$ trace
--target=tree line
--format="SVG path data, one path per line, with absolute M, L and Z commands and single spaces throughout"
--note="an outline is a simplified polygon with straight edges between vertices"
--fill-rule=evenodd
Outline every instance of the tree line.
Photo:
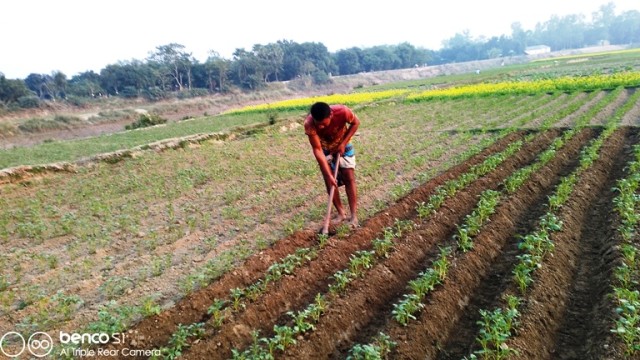
M 616 15 L 614 3 L 608 3 L 593 14 L 591 23 L 586 21 L 583 15 L 552 16 L 548 21 L 536 24 L 534 30 L 525 30 L 520 23 L 512 23 L 510 35 L 474 39 L 467 30 L 444 41 L 439 51 L 418 48 L 406 42 L 395 45 L 383 45 L 366 48 L 351 47 L 331 54 L 323 43 L 310 42 L 300 43 L 284 40 L 264 45 L 256 43 L 251 50 L 236 49 L 230 60 L 211 50 L 205 62 L 200 62 L 180 44 L 175 43 L 159 46 L 144 60 L 123 61 L 108 65 L 99 72 L 87 71 L 68 78 L 58 70 L 50 74 L 31 73 L 24 79 L 7 79 L 0 71 L 0 110 L 37 107 L 41 102 L 62 100 L 79 105 L 92 98 L 107 96 L 130 98 L 141 97 L 153 101 L 171 97 L 195 97 L 238 88 L 249 91 L 263 88 L 268 82 L 293 80 L 304 77 L 319 85 L 331 81 L 331 76 L 423 66 L 522 55 L 527 46 L 545 44 L 553 51 L 603 44 L 640 44 L 640 12 L 633 10 Z

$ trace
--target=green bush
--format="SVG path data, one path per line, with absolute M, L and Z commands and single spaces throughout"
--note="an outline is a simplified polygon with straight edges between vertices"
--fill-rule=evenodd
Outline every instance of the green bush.
M 22 108 L 35 108 L 39 107 L 40 103 L 40 99 L 36 96 L 23 96 L 17 99 L 18 105 Z
M 184 90 L 177 93 L 176 97 L 179 99 L 184 99 L 198 97 L 208 96 L 209 94 L 208 90 L 207 89 L 199 88 L 194 88 L 192 89 Z
M 154 126 L 167 123 L 167 119 L 163 118 L 156 114 L 141 114 L 137 120 L 131 124 L 124 127 L 128 130 L 147 127 Z
M 143 96 L 147 99 L 151 101 L 156 101 L 161 100 L 167 98 L 167 92 L 162 89 L 158 87 L 151 87 L 143 91 Z
M 75 95 L 71 95 L 67 96 L 66 101 L 75 106 L 79 107 L 83 107 L 89 105 L 89 101 L 87 97 Z
M 317 70 L 312 73 L 313 82 L 319 85 L 331 83 L 332 81 L 328 74 L 323 71 Z
M 119 95 L 123 97 L 128 99 L 137 98 L 139 94 L 137 88 L 133 86 L 126 86 L 120 91 Z
M 277 111 L 273 109 L 269 109 L 266 114 L 268 121 L 269 125 L 273 125 L 277 122 L 278 118 L 278 111 Z

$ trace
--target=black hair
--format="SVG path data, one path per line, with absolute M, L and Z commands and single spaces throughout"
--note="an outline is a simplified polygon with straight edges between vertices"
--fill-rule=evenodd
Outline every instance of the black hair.
M 310 113 L 315 121 L 321 121 L 330 116 L 331 112 L 331 108 L 330 107 L 327 103 L 323 102 L 317 102 L 312 105 L 310 109 Z

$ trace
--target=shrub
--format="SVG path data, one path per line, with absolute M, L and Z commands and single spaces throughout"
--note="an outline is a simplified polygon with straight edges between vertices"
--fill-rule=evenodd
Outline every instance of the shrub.
M 83 107 L 88 105 L 89 101 L 86 97 L 74 95 L 70 95 L 66 97 L 66 101 L 71 104 L 78 107 Z
M 129 125 L 125 125 L 125 129 L 129 130 L 134 129 L 148 127 L 167 123 L 167 119 L 163 118 L 156 114 L 140 114 L 139 119 Z
M 17 131 L 16 126 L 12 124 L 6 123 L 0 123 L 0 135 L 6 136 L 10 136 L 14 135 Z
M 162 89 L 158 87 L 151 87 L 149 88 L 144 90 L 143 92 L 143 96 L 147 99 L 151 101 L 156 101 L 167 98 L 167 92 Z
M 313 81 L 314 83 L 319 85 L 331 83 L 332 81 L 328 74 L 323 71 L 317 70 L 319 71 L 314 71 L 312 74 Z
M 56 121 L 52 119 L 36 118 L 31 118 L 22 123 L 18 125 L 18 129 L 23 132 L 34 133 L 44 131 L 60 129 L 65 127 L 61 123 Z
M 194 88 L 192 89 L 184 90 L 177 93 L 177 95 L 176 95 L 178 99 L 185 99 L 189 98 L 200 97 L 209 95 L 209 93 L 207 89 L 198 88 Z
M 22 108 L 35 108 L 39 107 L 40 103 L 40 99 L 36 96 L 23 96 L 17 99 L 18 105 Z
M 124 98 L 132 99 L 130 98 L 137 98 L 139 94 L 137 89 L 135 87 L 131 86 L 126 86 L 120 91 L 121 92 L 118 94 Z
M 56 122 L 61 123 L 68 124 L 81 123 L 83 122 L 80 118 L 75 116 L 61 115 L 56 115 L 53 120 Z
M 274 125 L 277 122 L 278 118 L 278 113 L 277 111 L 273 109 L 269 109 L 267 112 L 266 117 L 267 115 L 268 122 L 270 125 Z

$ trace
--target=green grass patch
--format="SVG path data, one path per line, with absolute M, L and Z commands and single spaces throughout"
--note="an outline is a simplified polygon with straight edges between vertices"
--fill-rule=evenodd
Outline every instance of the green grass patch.
M 23 147 L 4 150 L 0 151 L 0 169 L 22 165 L 33 165 L 60 162 L 70 162 L 88 157 L 147 144 L 165 139 L 180 137 L 204 133 L 211 133 L 225 131 L 232 131 L 238 127 L 268 122 L 267 117 L 263 114 L 237 114 L 209 117 L 204 117 L 186 121 L 169 123 L 165 125 L 129 131 L 124 131 L 107 135 L 69 141 L 53 141 L 30 147 Z M 297 112 L 281 112 L 279 118 L 295 115 L 302 116 Z

